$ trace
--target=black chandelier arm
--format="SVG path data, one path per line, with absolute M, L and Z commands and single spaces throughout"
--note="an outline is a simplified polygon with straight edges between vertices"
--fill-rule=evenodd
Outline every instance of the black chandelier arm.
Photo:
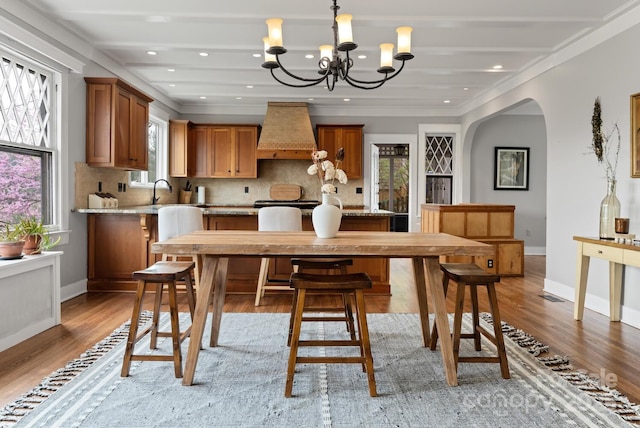
M 392 74 L 386 73 L 384 78 L 379 80 L 371 81 L 364 81 L 353 78 L 350 76 L 345 76 L 345 80 L 349 81 L 352 85 L 362 89 L 374 89 L 379 87 L 383 85 L 387 81 L 397 76 L 403 69 L 405 64 L 405 60 L 402 60 L 402 64 L 401 64 L 400 68 L 393 73 Z M 354 85 L 350 82 L 354 82 L 359 84 L 368 85 L 376 85 L 378 86 L 366 87 L 362 87 Z
M 327 67 L 323 75 L 319 78 L 313 79 L 300 77 L 295 75 L 286 69 L 279 59 L 279 55 L 276 55 L 276 61 L 278 65 L 282 70 L 285 74 L 294 79 L 301 81 L 308 82 L 312 82 L 311 84 L 299 85 L 289 85 L 287 86 L 300 87 L 306 87 L 315 85 L 321 83 L 324 79 L 330 72 L 330 68 Z M 275 76 L 272 68 L 272 73 L 275 79 Z M 277 79 L 276 80 L 282 83 L 283 82 Z
M 368 90 L 375 89 L 380 87 L 384 85 L 384 84 L 388 79 L 384 79 L 372 82 L 361 81 L 353 79 L 349 76 L 342 79 L 350 85 L 359 89 Z M 365 85 L 372 85 L 370 86 L 363 86 Z
M 286 82 L 277 77 L 275 73 L 274 74 L 274 69 L 273 67 L 270 71 L 273 78 L 278 82 L 288 87 L 301 88 L 309 87 L 317 85 L 327 78 L 326 76 L 320 77 L 320 78 L 316 80 L 308 79 L 298 79 L 301 80 L 309 81 L 312 83 L 300 84 L 294 84 Z

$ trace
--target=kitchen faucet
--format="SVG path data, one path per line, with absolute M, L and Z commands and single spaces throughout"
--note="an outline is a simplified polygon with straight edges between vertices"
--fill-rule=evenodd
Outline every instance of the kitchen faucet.
M 156 198 L 156 186 L 158 182 L 163 181 L 167 184 L 169 188 L 169 192 L 172 193 L 172 187 L 170 183 L 167 180 L 163 179 L 159 179 L 154 182 L 153 190 L 152 205 L 154 205 L 158 202 L 159 198 L 160 197 Z

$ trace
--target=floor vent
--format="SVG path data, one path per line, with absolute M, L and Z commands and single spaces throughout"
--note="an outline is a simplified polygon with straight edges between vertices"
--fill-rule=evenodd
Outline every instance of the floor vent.
M 540 295 L 540 297 L 541 297 L 552 302 L 564 302 L 564 300 L 555 296 L 551 295 Z

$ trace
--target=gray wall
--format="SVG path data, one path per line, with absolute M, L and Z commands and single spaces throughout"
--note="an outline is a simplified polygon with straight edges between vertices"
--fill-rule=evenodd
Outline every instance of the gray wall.
M 524 240 L 527 254 L 543 254 L 546 243 L 546 130 L 543 116 L 505 114 L 482 122 L 478 127 L 473 137 L 473 144 L 471 148 L 470 193 L 470 203 L 512 204 L 516 206 L 515 227 L 515 238 Z M 494 190 L 494 147 L 529 147 L 529 190 Z

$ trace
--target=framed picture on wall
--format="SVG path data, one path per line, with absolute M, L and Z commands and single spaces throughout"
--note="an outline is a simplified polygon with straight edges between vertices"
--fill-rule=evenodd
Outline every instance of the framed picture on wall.
M 495 147 L 494 172 L 494 190 L 529 190 L 529 147 Z

